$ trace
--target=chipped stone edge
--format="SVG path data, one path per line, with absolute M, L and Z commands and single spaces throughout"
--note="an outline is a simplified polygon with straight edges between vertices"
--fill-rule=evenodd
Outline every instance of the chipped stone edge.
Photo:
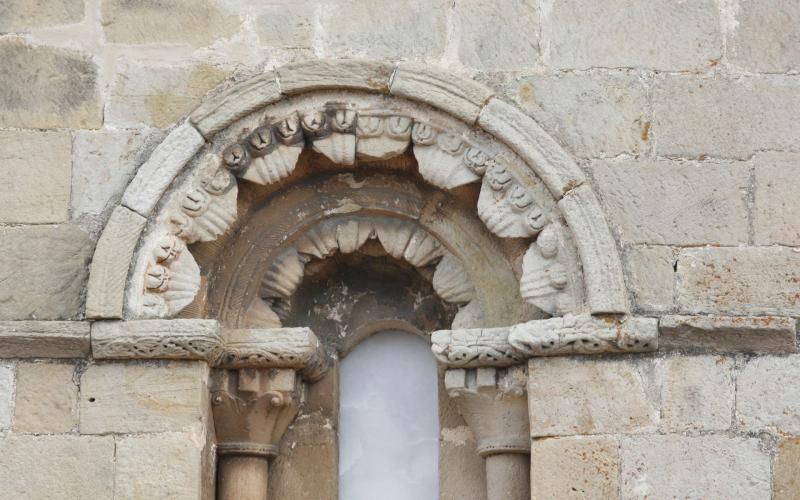
M 142 231 L 147 221 L 144 217 L 119 204 L 114 210 L 100 237 L 93 256 L 87 288 L 86 309 L 86 318 L 91 319 L 122 318 L 123 305 L 127 278 L 134 251 Z
M 90 356 L 90 323 L 79 321 L 4 321 L 0 322 L 0 358 L 51 358 L 55 359 L 74 358 L 85 358 Z

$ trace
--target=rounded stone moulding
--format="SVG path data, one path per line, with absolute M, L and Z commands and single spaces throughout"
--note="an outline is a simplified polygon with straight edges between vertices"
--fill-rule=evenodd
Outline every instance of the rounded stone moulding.
M 317 60 L 288 65 L 235 84 L 208 100 L 170 133 L 138 171 L 104 229 L 93 256 L 85 311 L 90 319 L 172 318 L 206 291 L 192 244 L 213 242 L 236 227 L 242 182 L 266 186 L 278 191 L 291 179 L 302 152 L 308 150 L 347 170 L 363 162 L 391 160 L 402 155 L 413 155 L 419 177 L 433 188 L 447 194 L 472 184 L 478 197 L 473 213 L 493 238 L 524 243 L 528 250 L 504 265 L 514 277 L 515 294 L 546 316 L 626 314 L 629 307 L 618 252 L 596 197 L 573 158 L 531 118 L 493 95 L 493 91 L 470 79 L 418 64 L 347 60 Z M 344 199 L 328 218 L 302 234 L 308 244 L 312 228 L 326 245 L 311 252 L 299 239 L 277 251 L 259 275 L 261 297 L 291 293 L 307 259 L 356 250 L 368 239 L 379 240 L 388 254 L 413 263 L 426 237 L 432 238 L 435 289 L 444 300 L 467 305 L 481 284 L 457 248 L 425 224 L 424 216 L 371 211 Z M 344 172 L 335 178 L 357 191 L 359 182 Z

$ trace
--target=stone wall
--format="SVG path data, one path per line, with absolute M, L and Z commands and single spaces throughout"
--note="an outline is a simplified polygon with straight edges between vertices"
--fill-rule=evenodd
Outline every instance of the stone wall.
M 175 0 L 171 2 L 107 0 L 10 1 L 0 7 L 0 299 L 0 320 L 83 320 L 88 267 L 98 235 L 130 179 L 168 129 L 214 90 L 280 64 L 303 59 L 344 57 L 419 60 L 474 77 L 529 114 L 577 158 L 595 188 L 621 250 L 634 313 L 661 318 L 662 348 L 660 354 L 596 360 L 536 359 L 529 364 L 533 497 L 685 497 L 798 498 L 797 465 L 800 449 L 800 399 L 792 383 L 800 371 L 795 345 L 796 318 L 800 315 L 800 191 L 798 130 L 800 126 L 800 3 L 775 0 L 617 0 L 602 2 L 571 0 L 349 0 L 309 1 Z M 205 363 L 177 362 L 145 367 L 135 363 L 97 363 L 65 350 L 60 361 L 38 351 L 26 359 L 5 359 L 0 368 L 0 482 L 11 497 L 43 497 L 57 485 L 67 498 L 199 498 L 210 467 Z M 460 443 L 472 439 L 453 431 L 442 439 Z M 0 334 L 19 327 L 4 322 Z

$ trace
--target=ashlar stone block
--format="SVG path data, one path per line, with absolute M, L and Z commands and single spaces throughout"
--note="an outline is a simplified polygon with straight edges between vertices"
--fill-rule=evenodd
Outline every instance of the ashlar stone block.
M 27 362 L 18 364 L 17 371 L 16 399 L 14 419 L 14 432 L 21 433 L 52 434 L 69 432 L 77 426 L 77 410 L 78 388 L 76 381 L 75 368 L 74 364 L 38 363 Z
M 4 2 L 0 14 L 0 32 L 22 32 L 37 28 L 60 25 L 79 22 L 84 18 L 84 12 L 85 0 L 38 0 L 34 2 L 20 1 Z
M 530 416 L 531 433 L 534 438 L 551 436 L 648 432 L 655 430 L 658 424 L 658 409 L 647 393 L 648 380 L 644 379 L 633 361 L 584 359 L 563 357 L 535 358 L 529 361 L 528 397 Z
M 625 249 L 623 256 L 623 262 L 629 289 L 632 293 L 635 306 L 639 309 L 647 311 L 662 311 L 672 309 L 674 301 L 673 293 L 675 276 L 673 266 L 676 259 L 674 250 L 665 246 L 632 246 Z
M 0 431 L 4 431 L 10 428 L 12 420 L 14 401 L 15 379 L 15 368 L 13 364 L 8 363 L 0 364 Z
M 773 465 L 773 476 L 772 495 L 773 500 L 796 500 L 800 499 L 800 437 L 788 437 L 780 439 L 777 445 L 777 450 Z
M 731 427 L 734 398 L 733 361 L 730 357 L 704 356 L 688 357 L 680 356 L 660 360 L 657 364 L 662 389 L 661 414 L 661 427 L 668 432 L 725 430 Z
M 600 436 L 598 437 L 568 437 L 537 439 L 533 440 L 531 450 L 531 483 L 532 499 L 559 499 L 618 498 L 620 472 L 619 443 L 615 437 Z
M 800 374 L 800 356 L 792 355 L 784 357 L 768 356 L 752 358 L 738 375 L 736 382 L 736 424 L 746 430 L 753 432 L 764 430 L 771 430 L 784 433 L 800 434 L 800 391 L 796 391 L 796 382 Z
M 190 433 L 165 433 L 134 436 L 126 436 L 118 440 L 116 451 L 116 465 L 114 490 L 115 498 L 151 498 L 198 499 L 203 498 L 201 490 L 204 470 L 203 461 L 203 443 Z
M 735 3 L 735 27 L 728 41 L 728 59 L 735 65 L 746 71 L 764 73 L 783 73 L 800 69 L 800 51 L 796 50 L 800 43 L 800 3 L 780 0 L 749 0 Z
M 754 236 L 756 245 L 771 245 L 776 244 L 794 246 L 800 246 L 800 224 L 797 219 L 800 212 L 800 199 L 797 195 L 800 190 L 800 153 L 760 153 L 755 156 L 755 181 Z
M 80 433 L 85 434 L 167 432 L 202 430 L 208 420 L 208 367 L 205 362 L 187 361 L 183 362 L 155 363 L 115 363 L 90 366 L 83 375 L 81 382 L 80 417 Z

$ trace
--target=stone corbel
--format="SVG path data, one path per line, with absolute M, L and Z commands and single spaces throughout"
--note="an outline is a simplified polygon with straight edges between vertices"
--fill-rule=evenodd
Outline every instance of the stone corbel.
M 529 464 L 530 446 L 530 436 L 527 399 L 526 395 L 527 373 L 523 365 L 504 368 L 450 369 L 445 372 L 445 386 L 449 396 L 455 400 L 460 412 L 478 441 L 477 453 L 485 458 L 487 493 L 487 500 L 521 500 L 530 498 Z

